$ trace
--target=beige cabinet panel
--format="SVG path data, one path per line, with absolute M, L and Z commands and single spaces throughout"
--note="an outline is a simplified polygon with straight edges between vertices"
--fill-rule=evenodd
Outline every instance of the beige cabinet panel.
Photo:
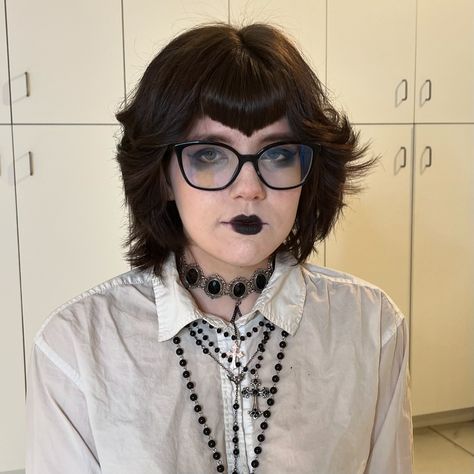
M 124 96 L 121 0 L 84 0 L 77 2 L 54 0 L 7 0 L 7 17 L 9 28 L 9 40 L 13 117 L 15 123 L 115 123 L 114 112 Z
M 416 148 L 415 159 L 413 270 L 412 341 L 412 352 L 411 356 L 413 403 L 414 414 L 419 415 L 465 408 L 474 406 L 474 247 L 474 125 L 417 125 L 415 131 Z
M 326 262 L 327 266 L 353 274 L 380 287 L 388 293 L 406 316 L 409 317 L 410 269 L 411 170 L 412 125 L 367 125 L 360 126 L 362 142 L 372 141 L 371 154 L 380 155 L 380 160 L 375 170 L 364 181 L 365 190 L 357 196 L 349 199 L 348 206 L 326 243 Z
M 0 0 L 0 124 L 10 123 L 10 106 L 8 76 L 7 49 L 6 42 L 6 27 L 4 11 L 4 2 Z
M 2 381 L 0 411 L 0 472 L 23 468 L 25 421 L 24 405 L 25 399 L 23 342 L 18 255 L 14 181 L 13 160 L 11 145 L 11 127 L 6 125 L 0 125 L 0 215 L 1 227 L 0 252 L 0 377 Z
M 352 1 L 348 0 L 330 0 L 328 4 L 328 53 L 327 80 L 329 89 L 336 99 L 348 113 L 352 121 L 359 123 L 411 123 L 413 119 L 413 104 L 415 49 L 415 0 L 401 0 L 394 2 L 382 2 L 375 0 Z
M 418 0 L 417 29 L 416 82 L 416 99 L 415 122 L 438 122 L 442 123 L 451 122 L 474 122 L 474 2 L 470 0 Z
M 241 26 L 254 22 L 266 22 L 282 28 L 288 36 L 292 38 L 316 73 L 321 82 L 325 84 L 326 64 L 326 0 L 295 0 L 291 2 L 284 0 L 230 0 L 230 23 Z
M 228 22 L 228 2 L 221 0 L 184 0 L 161 2 L 154 0 L 123 0 L 124 12 L 124 32 L 125 54 L 126 86 L 127 94 L 131 91 L 143 74 L 148 64 L 164 45 L 181 32 L 197 24 L 213 22 Z
M 122 206 L 123 199 L 118 167 L 115 161 L 115 137 L 119 128 L 112 126 L 18 126 L 14 127 L 20 249 L 26 349 L 28 363 L 34 337 L 43 321 L 53 309 L 87 289 L 130 268 L 124 260 L 121 244 L 127 233 L 128 221 Z M 32 157 L 32 170 L 29 166 Z

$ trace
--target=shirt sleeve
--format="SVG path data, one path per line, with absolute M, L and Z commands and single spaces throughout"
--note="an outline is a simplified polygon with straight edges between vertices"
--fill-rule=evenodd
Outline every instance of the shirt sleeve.
M 101 472 L 89 421 L 86 400 L 80 386 L 79 375 L 55 353 L 43 340 L 42 344 L 36 343 L 32 353 L 28 376 L 26 407 L 27 412 L 26 471 L 29 474 L 97 474 Z
M 396 320 L 394 332 L 382 346 L 379 368 L 379 388 L 375 419 L 371 442 L 371 450 L 366 469 L 364 474 L 413 474 L 413 433 L 411 411 L 410 388 L 410 379 L 408 363 L 409 357 L 409 345 L 408 330 L 406 320 L 401 314 L 395 311 Z M 393 313 L 394 309 L 384 297 L 383 306 Z

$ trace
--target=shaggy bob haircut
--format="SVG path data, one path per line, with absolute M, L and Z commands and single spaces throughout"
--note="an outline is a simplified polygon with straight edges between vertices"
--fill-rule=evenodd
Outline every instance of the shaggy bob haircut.
M 359 192 L 358 180 L 369 170 L 376 159 L 362 160 L 367 148 L 358 146 L 358 138 L 345 115 L 336 111 L 329 101 L 319 80 L 296 48 L 280 30 L 265 24 L 253 24 L 240 29 L 223 23 L 196 27 L 179 35 L 160 51 L 147 68 L 141 80 L 124 107 L 116 116 L 122 127 L 122 137 L 117 149 L 117 158 L 123 178 L 126 205 L 130 208 L 130 232 L 124 246 L 128 247 L 127 258 L 132 267 L 143 269 L 150 268 L 160 277 L 163 263 L 171 252 L 179 253 L 186 247 L 187 241 L 175 202 L 169 199 L 167 183 L 168 166 L 173 153 L 172 145 L 181 142 L 196 119 L 207 116 L 249 136 L 254 132 L 286 116 L 296 140 L 320 146 L 320 152 L 314 157 L 311 172 L 303 187 L 293 229 L 278 250 L 287 250 L 300 262 L 304 261 L 321 241 L 329 234 L 344 206 L 345 194 Z

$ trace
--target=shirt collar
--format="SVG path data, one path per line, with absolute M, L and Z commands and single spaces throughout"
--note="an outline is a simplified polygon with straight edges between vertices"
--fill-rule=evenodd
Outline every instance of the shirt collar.
M 306 293 L 306 287 L 301 268 L 289 253 L 280 253 L 276 256 L 274 272 L 269 282 L 258 298 L 251 312 L 244 315 L 236 322 L 238 326 L 244 325 L 258 312 L 271 322 L 292 335 L 296 333 L 302 316 Z M 185 326 L 198 319 L 205 319 L 216 327 L 227 327 L 228 323 L 220 318 L 202 312 L 197 306 L 192 296 L 181 284 L 178 271 L 176 267 L 174 254 L 171 253 L 163 267 L 162 277 L 152 276 L 153 285 L 158 323 L 158 341 L 165 341 L 173 337 Z

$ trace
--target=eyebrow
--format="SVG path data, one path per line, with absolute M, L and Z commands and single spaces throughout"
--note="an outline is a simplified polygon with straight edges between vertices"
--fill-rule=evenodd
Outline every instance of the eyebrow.
M 288 132 L 289 133 L 272 133 L 263 137 L 260 142 L 262 146 L 275 142 L 280 142 L 284 141 L 291 142 L 296 142 L 294 135 Z M 226 144 L 230 144 L 228 137 L 224 135 L 214 134 L 203 134 L 201 135 L 194 136 L 189 140 L 196 140 L 214 142 L 220 142 Z

